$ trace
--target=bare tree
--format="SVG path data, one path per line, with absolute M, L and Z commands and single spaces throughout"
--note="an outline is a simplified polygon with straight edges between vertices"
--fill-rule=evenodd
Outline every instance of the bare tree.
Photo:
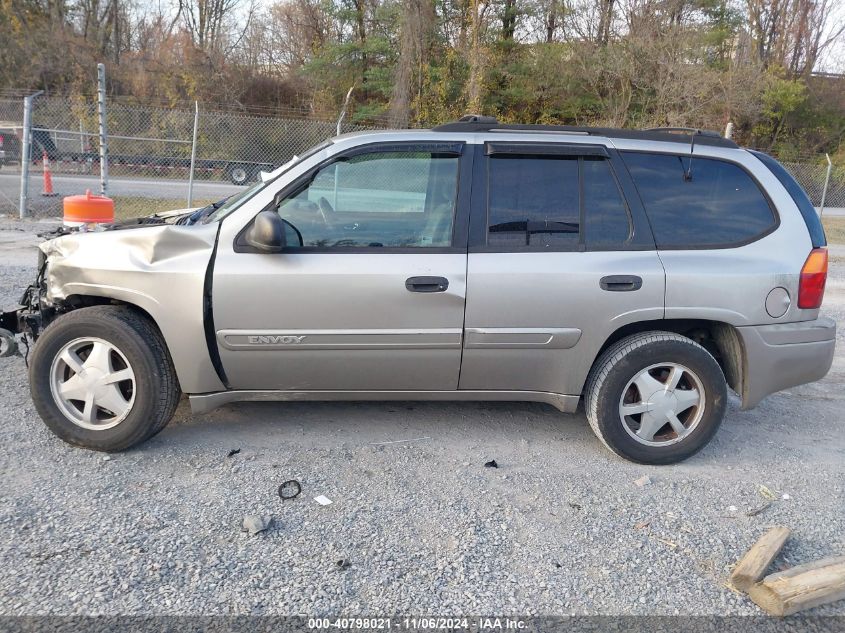
M 240 0 L 179 0 L 178 10 L 183 19 L 184 24 L 191 37 L 194 44 L 199 50 L 206 52 L 220 52 L 225 46 L 224 37 L 227 33 L 227 22 L 240 4 Z

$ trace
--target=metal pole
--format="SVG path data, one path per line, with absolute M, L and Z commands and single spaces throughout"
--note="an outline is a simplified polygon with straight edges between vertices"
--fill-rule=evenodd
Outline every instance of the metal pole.
M 28 216 L 27 207 L 27 203 L 31 147 L 32 113 L 33 99 L 44 92 L 39 91 L 24 98 L 23 129 L 22 133 L 21 160 L 21 170 L 19 204 L 19 217 L 22 219 Z
M 193 186 L 197 146 L 198 124 L 199 116 L 198 101 L 195 101 L 195 115 L 194 120 L 192 141 L 191 158 L 189 180 L 188 187 L 187 206 L 192 208 L 192 202 Z
M 821 218 L 825 207 L 826 195 L 828 189 L 830 176 L 832 169 L 832 163 L 828 153 L 826 153 L 826 159 L 828 164 L 826 174 L 822 195 L 821 199 L 821 203 L 819 213 L 819 217 Z
M 80 119 L 79 124 L 79 131 L 80 153 L 81 158 L 85 153 L 85 139 L 84 124 L 82 119 Z M 78 169 L 79 173 L 85 173 L 85 166 L 82 160 L 80 160 Z
M 105 69 L 104 64 L 100 63 L 97 66 L 98 88 L 98 106 L 99 140 L 100 178 L 100 194 L 106 196 L 108 188 L 108 158 L 107 135 L 106 110 L 106 92 Z
M 346 115 L 348 103 L 354 88 L 354 83 L 348 91 L 344 100 L 341 112 L 337 121 L 336 128 L 336 133 L 339 137 L 342 131 L 342 123 Z

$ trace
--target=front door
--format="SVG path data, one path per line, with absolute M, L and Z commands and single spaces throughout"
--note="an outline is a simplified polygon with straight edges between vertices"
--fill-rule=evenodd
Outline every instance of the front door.
M 215 336 L 227 382 L 234 389 L 309 390 L 448 390 L 458 388 L 466 288 L 466 247 L 468 187 L 471 173 L 464 173 L 472 156 L 463 156 L 463 143 L 393 143 L 360 148 L 334 157 L 279 192 L 270 206 L 285 220 L 288 246 L 279 255 L 253 252 L 236 239 L 234 244 L 220 244 L 213 272 L 213 308 Z
M 665 275 L 639 201 L 614 149 L 593 143 L 527 143 L 489 142 L 477 159 L 470 242 L 465 342 L 460 388 L 538 391 L 579 395 L 590 368 L 603 343 L 616 330 L 632 322 L 663 318 Z

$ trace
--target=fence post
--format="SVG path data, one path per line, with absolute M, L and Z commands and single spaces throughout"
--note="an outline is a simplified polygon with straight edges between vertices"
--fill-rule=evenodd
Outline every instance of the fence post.
M 43 93 L 43 91 L 39 91 L 24 98 L 23 128 L 22 133 L 21 156 L 21 170 L 19 204 L 19 217 L 22 219 L 28 216 L 27 203 L 32 131 L 32 108 L 34 98 Z
M 190 170 L 188 187 L 187 204 L 188 208 L 192 207 L 193 187 L 194 176 L 197 146 L 198 124 L 199 114 L 198 105 L 198 101 L 195 101 L 195 113 L 193 129 L 191 155 Z
M 821 200 L 819 215 L 820 219 L 824 211 L 826 198 L 826 194 L 828 189 L 830 177 L 832 169 L 832 163 L 828 153 L 826 152 L 827 168 L 823 190 Z
M 336 134 L 337 136 L 341 135 L 342 131 L 342 124 L 347 112 L 347 107 L 354 88 L 354 83 L 349 89 L 344 100 L 343 106 L 339 116 L 337 120 L 336 127 Z
M 100 63 L 97 66 L 98 92 L 98 115 L 99 147 L 100 171 L 100 194 L 106 196 L 108 188 L 108 158 L 107 135 L 106 110 L 106 93 L 105 70 L 104 64 Z

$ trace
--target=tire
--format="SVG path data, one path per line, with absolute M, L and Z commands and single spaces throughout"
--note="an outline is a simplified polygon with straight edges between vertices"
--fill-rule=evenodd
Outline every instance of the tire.
M 613 452 L 630 461 L 643 464 L 669 464 L 683 461 L 706 446 L 718 429 L 724 417 L 727 399 L 727 386 L 722 370 L 711 354 L 692 340 L 672 332 L 652 331 L 627 337 L 610 346 L 595 363 L 588 378 L 585 393 L 585 409 L 590 426 L 599 439 Z
M 13 356 L 13 355 L 17 354 L 18 348 L 16 339 L 13 333 L 5 329 L 0 328 L 0 358 Z
M 172 361 L 163 339 L 156 326 L 143 314 L 125 306 L 95 306 L 72 311 L 58 318 L 46 328 L 34 347 L 29 372 L 31 393 L 36 409 L 49 429 L 57 436 L 70 444 L 98 451 L 118 452 L 143 442 L 162 430 L 173 416 L 181 395 Z M 87 398 L 91 400 L 90 413 Z
M 245 185 L 251 179 L 252 175 L 249 169 L 246 165 L 236 164 L 232 164 L 226 169 L 231 182 L 236 185 Z

